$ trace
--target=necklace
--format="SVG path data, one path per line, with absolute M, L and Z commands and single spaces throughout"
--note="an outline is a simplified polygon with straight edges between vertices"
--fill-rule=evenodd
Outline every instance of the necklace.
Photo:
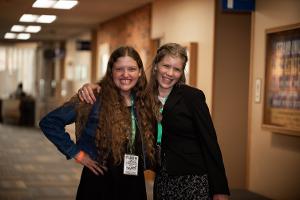
M 168 96 L 164 97 L 158 96 L 158 98 L 162 104 L 163 105 L 164 105 L 166 101 Z

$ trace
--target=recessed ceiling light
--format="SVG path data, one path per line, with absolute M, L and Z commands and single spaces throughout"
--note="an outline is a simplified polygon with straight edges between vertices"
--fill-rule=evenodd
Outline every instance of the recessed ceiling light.
M 6 33 L 4 37 L 6 39 L 15 39 L 16 38 L 16 34 L 14 33 Z
M 31 26 L 27 26 L 25 29 L 25 32 L 34 33 L 36 33 L 40 31 L 41 30 L 41 26 L 37 26 L 29 25 Z
M 57 1 L 55 0 L 36 0 L 32 6 L 32 7 L 39 8 L 52 8 L 53 6 Z
M 12 32 L 23 32 L 25 30 L 25 26 L 21 25 L 13 25 L 11 29 Z
M 22 22 L 35 22 L 37 20 L 38 16 L 39 15 L 27 14 L 23 14 L 20 19 L 19 21 Z
M 25 40 L 29 39 L 31 35 L 28 33 L 21 33 L 17 35 L 17 39 L 24 40 Z
M 53 8 L 60 9 L 70 9 L 74 7 L 74 6 L 78 4 L 78 1 L 74 0 L 59 0 L 53 7 Z
M 36 22 L 41 23 L 52 23 L 56 18 L 56 16 L 54 15 L 41 15 L 36 21 Z

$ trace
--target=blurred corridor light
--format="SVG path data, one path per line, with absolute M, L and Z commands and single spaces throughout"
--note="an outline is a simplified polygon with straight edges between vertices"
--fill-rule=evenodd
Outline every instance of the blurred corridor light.
M 54 15 L 41 15 L 36 21 L 36 22 L 41 23 L 52 23 L 56 18 L 56 16 Z
M 6 33 L 4 37 L 6 39 L 15 39 L 16 38 L 16 34 L 14 33 Z
M 55 0 L 36 0 L 32 6 L 32 7 L 39 8 L 52 8 L 53 6 L 57 1 Z
M 24 40 L 25 40 L 29 39 L 31 35 L 28 33 L 21 33 L 17 35 L 17 39 Z
M 53 7 L 53 8 L 60 9 L 70 9 L 77 5 L 78 3 L 78 1 L 76 0 L 59 0 Z
M 11 29 L 11 32 L 22 32 L 35 33 L 39 32 L 41 30 L 41 26 L 31 25 L 27 26 L 19 25 L 13 25 Z
M 21 25 L 13 25 L 11 29 L 12 32 L 23 32 L 25 30 L 25 26 Z
M 20 22 L 30 22 L 47 23 L 52 23 L 56 18 L 56 16 L 54 15 L 39 15 L 27 14 L 23 14 L 20 19 Z
M 34 33 L 36 33 L 40 31 L 41 30 L 41 26 L 37 26 L 29 25 L 31 26 L 27 26 L 25 29 L 25 32 Z
M 37 20 L 39 16 L 38 15 L 28 14 L 23 14 L 20 19 L 19 21 L 22 22 L 36 22 L 36 20 Z
M 70 9 L 74 7 L 74 6 L 78 4 L 78 1 L 76 0 L 36 0 L 32 6 L 32 7 L 39 8 L 47 8 L 64 9 Z

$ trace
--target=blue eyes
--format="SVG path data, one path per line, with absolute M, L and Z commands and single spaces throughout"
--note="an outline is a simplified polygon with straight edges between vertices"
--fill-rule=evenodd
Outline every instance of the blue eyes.
M 166 69 L 171 69 L 171 67 L 174 71 L 178 72 L 181 72 L 182 70 L 181 69 L 177 67 L 173 67 L 169 65 L 162 65 L 162 67 L 164 67 Z

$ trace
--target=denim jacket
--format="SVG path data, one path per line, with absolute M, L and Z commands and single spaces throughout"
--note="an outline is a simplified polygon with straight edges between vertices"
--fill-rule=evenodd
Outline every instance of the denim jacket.
M 96 100 L 98 101 L 93 105 L 87 121 L 85 126 L 82 130 L 82 132 L 76 143 L 72 140 L 69 135 L 65 130 L 65 126 L 73 123 L 76 119 L 76 115 L 75 105 L 72 104 L 68 105 L 64 105 L 56 109 L 49 113 L 41 119 L 39 125 L 41 129 L 45 135 L 58 149 L 61 152 L 65 155 L 67 159 L 71 159 L 81 150 L 88 154 L 92 159 L 97 160 L 97 151 L 95 141 L 95 136 L 96 130 L 98 123 L 100 109 L 99 108 L 100 104 L 100 100 Z

